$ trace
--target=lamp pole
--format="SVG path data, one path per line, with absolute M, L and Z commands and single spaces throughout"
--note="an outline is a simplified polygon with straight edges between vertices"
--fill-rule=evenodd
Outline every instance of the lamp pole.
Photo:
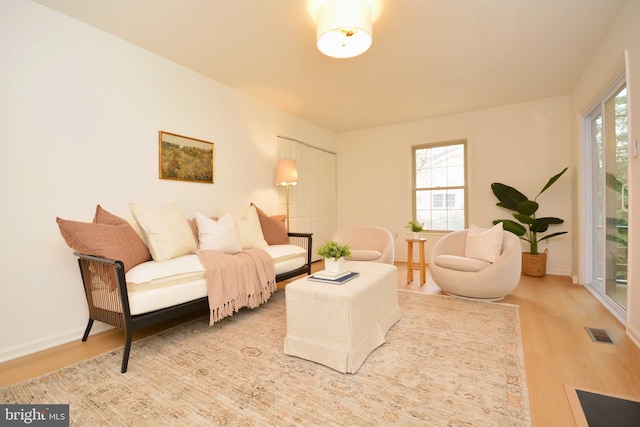
M 286 192 L 285 190 L 286 196 L 286 215 L 287 227 L 287 231 L 290 231 L 290 225 L 289 220 L 290 222 L 289 205 L 289 190 L 290 184 L 288 183 L 286 183 Z

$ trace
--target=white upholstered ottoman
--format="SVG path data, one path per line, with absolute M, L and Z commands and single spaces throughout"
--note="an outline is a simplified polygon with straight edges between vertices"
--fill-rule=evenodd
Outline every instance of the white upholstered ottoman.
M 285 287 L 286 303 L 287 333 L 284 345 L 284 353 L 322 364 L 343 373 L 355 373 L 373 350 L 385 342 L 385 334 L 401 317 L 397 296 L 397 269 L 394 265 L 380 263 L 349 261 L 345 263 L 347 269 L 360 273 L 360 276 L 341 285 L 313 282 L 303 278 L 291 283 Z

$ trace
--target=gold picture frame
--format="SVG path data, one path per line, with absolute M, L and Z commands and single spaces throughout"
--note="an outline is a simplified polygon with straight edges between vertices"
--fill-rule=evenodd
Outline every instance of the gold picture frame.
M 214 143 L 209 142 L 172 133 L 163 131 L 159 131 L 159 178 L 163 179 L 189 181 L 214 184 Z

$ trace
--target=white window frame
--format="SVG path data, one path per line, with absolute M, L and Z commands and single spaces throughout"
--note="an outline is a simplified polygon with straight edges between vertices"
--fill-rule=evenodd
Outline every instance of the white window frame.
M 463 224 L 463 228 L 467 227 L 469 215 L 468 208 L 468 184 L 467 180 L 468 174 L 468 153 L 466 140 L 454 140 L 450 141 L 423 144 L 412 146 L 412 173 L 411 177 L 412 187 L 413 221 L 418 221 L 417 201 L 417 195 L 419 191 L 432 190 L 463 190 L 464 198 L 464 204 L 463 213 L 464 217 Z M 424 149 L 429 149 L 453 145 L 462 145 L 463 149 L 463 158 L 464 184 L 461 186 L 447 186 L 425 187 L 417 187 L 416 171 L 416 151 Z M 442 195 L 443 208 L 449 209 L 451 200 L 447 193 Z M 431 229 L 428 224 L 425 224 L 425 231 L 444 232 L 457 231 L 452 229 L 443 230 L 443 229 Z

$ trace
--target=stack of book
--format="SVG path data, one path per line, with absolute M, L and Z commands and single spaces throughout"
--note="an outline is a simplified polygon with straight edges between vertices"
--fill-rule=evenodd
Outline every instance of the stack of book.
M 322 270 L 317 272 L 310 276 L 308 276 L 308 280 L 319 282 L 334 284 L 342 284 L 359 276 L 359 273 L 347 270 L 340 272 L 331 272 L 326 270 Z

